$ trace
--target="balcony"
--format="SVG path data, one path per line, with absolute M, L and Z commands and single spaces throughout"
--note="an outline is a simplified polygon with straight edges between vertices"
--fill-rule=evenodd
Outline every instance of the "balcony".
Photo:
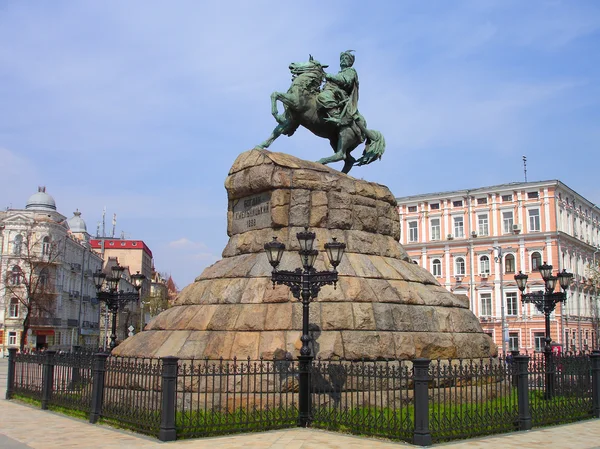
M 30 324 L 33 326 L 51 326 L 54 324 L 53 321 L 54 319 L 50 317 L 31 317 L 30 320 Z

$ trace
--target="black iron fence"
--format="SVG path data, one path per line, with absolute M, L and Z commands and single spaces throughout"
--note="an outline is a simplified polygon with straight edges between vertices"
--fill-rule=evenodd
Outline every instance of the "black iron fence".
M 10 350 L 6 398 L 21 396 L 39 401 L 42 408 L 60 407 L 85 413 L 92 423 L 102 421 L 167 440 L 291 427 L 306 423 L 306 415 L 311 426 L 344 432 L 384 437 L 422 445 L 600 417 L 600 353 L 554 356 L 548 361 L 541 355 L 512 355 L 506 358 L 467 360 L 432 360 L 427 359 L 372 361 L 316 360 L 309 365 L 308 412 L 300 411 L 300 363 L 290 358 L 274 360 L 181 360 L 170 356 L 158 359 L 111 357 L 107 353 L 20 354 Z

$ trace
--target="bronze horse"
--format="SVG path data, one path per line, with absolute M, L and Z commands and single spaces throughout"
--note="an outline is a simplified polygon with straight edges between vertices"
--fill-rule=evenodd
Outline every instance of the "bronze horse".
M 291 136 L 297 129 L 301 125 L 317 136 L 328 139 L 335 155 L 318 160 L 323 164 L 345 160 L 342 172 L 348 173 L 354 165 L 366 165 L 380 158 L 385 149 L 385 140 L 380 132 L 367 129 L 365 119 L 358 112 L 352 123 L 343 125 L 329 118 L 326 111 L 319 107 L 317 101 L 325 75 L 324 68 L 328 67 L 310 57 L 309 61 L 304 63 L 292 63 L 289 67 L 292 74 L 292 84 L 286 93 L 276 92 L 271 93 L 272 114 L 278 123 L 267 140 L 256 147 L 266 150 L 281 134 Z M 362 142 L 366 143 L 363 154 L 359 159 L 355 159 L 350 153 Z M 277 100 L 284 104 L 284 113 L 280 115 L 277 106 Z

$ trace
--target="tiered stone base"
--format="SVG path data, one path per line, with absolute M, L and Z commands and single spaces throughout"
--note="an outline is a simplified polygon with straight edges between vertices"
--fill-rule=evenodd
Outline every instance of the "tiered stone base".
M 340 274 L 337 289 L 327 286 L 323 287 L 317 301 L 312 304 L 310 320 L 316 356 L 329 358 L 365 359 L 430 357 L 485 357 L 496 354 L 497 349 L 469 309 L 467 297 L 453 294 L 442 287 L 430 273 L 412 263 L 398 241 L 400 229 L 395 199 L 387 187 L 356 179 L 325 166 L 267 150 L 252 150 L 240 155 L 235 162 L 225 183 L 229 195 L 228 226 L 229 241 L 223 252 L 223 259 L 210 266 L 191 284 L 182 291 L 173 307 L 162 313 L 146 326 L 146 330 L 128 339 L 115 349 L 114 354 L 158 357 L 170 355 L 182 358 L 279 357 L 286 353 L 297 355 L 300 346 L 301 306 L 284 286 L 273 287 L 270 279 L 271 269 L 262 246 L 276 235 L 288 248 L 279 269 L 294 269 L 300 265 L 296 233 L 308 226 L 317 234 L 316 245 L 319 250 L 333 237 L 347 244 L 347 251 L 338 270 Z M 331 269 L 323 252 L 316 261 L 316 270 Z

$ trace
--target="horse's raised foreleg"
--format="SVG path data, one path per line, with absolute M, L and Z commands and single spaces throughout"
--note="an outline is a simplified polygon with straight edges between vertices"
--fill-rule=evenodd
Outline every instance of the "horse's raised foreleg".
M 293 108 L 295 104 L 292 98 L 288 94 L 279 92 L 273 92 L 271 95 L 271 106 L 272 110 L 271 112 L 276 121 L 281 124 L 286 120 L 285 114 L 279 114 L 277 103 L 277 101 L 281 101 L 284 107 Z

